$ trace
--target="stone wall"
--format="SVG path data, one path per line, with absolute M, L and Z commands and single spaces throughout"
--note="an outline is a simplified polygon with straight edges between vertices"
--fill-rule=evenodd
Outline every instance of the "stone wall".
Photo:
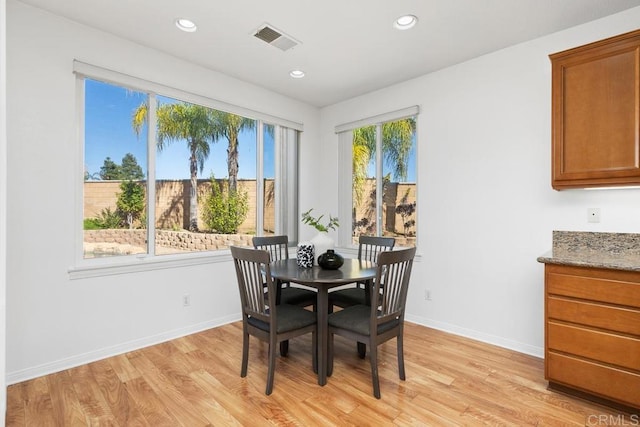
M 224 249 L 230 246 L 251 246 L 252 235 L 240 234 L 229 234 L 195 233 L 183 231 L 156 230 L 156 254 L 164 254 L 203 251 L 210 251 Z M 124 229 L 107 229 L 103 230 L 84 230 L 84 247 L 85 257 L 90 257 L 116 255 L 127 255 L 147 252 L 147 230 L 137 229 L 132 230 Z
M 225 249 L 231 246 L 252 246 L 252 235 L 240 234 L 223 234 L 201 233 L 194 233 L 186 231 L 175 231 L 159 230 L 156 234 L 156 244 L 158 247 L 175 249 L 179 251 L 207 251 Z
M 131 230 L 127 229 L 105 229 L 101 230 L 84 230 L 84 243 L 101 243 L 126 244 L 143 247 L 146 246 L 147 236 L 147 230 L 139 229 L 135 229 Z

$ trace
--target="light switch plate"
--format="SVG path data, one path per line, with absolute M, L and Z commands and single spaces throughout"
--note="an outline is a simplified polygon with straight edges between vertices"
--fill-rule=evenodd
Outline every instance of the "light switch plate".
M 600 223 L 601 219 L 601 212 L 600 208 L 588 208 L 587 211 L 587 221 L 590 223 Z

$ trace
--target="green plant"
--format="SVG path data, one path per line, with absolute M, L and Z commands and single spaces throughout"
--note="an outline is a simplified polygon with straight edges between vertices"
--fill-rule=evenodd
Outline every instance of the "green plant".
M 128 180 L 122 182 L 120 185 L 121 193 L 118 194 L 117 205 L 118 209 L 123 216 L 125 221 L 129 226 L 129 228 L 133 228 L 133 222 L 140 217 L 144 209 L 145 199 L 145 193 L 144 186 L 137 182 Z
M 84 230 L 95 230 L 102 229 L 99 218 L 85 218 L 84 220 L 84 224 L 83 226 Z
M 312 209 L 310 209 L 302 214 L 302 222 L 305 224 L 310 225 L 320 232 L 328 232 L 330 229 L 335 230 L 339 225 L 338 218 L 329 215 L 329 219 L 328 224 L 324 225 L 320 222 L 324 216 L 323 214 L 316 218 L 311 215 Z
M 123 228 L 123 224 L 122 217 L 121 213 L 117 210 L 113 212 L 110 208 L 103 208 L 99 217 L 92 218 L 88 218 L 84 219 L 84 230 L 107 229 L 114 229 Z
M 138 219 L 139 221 L 139 228 L 142 229 L 147 229 L 147 215 L 146 210 L 143 210 Z
M 119 228 L 123 228 L 123 224 L 122 215 L 117 209 L 112 212 L 110 208 L 106 208 L 101 211 L 101 220 L 103 228 L 108 229 Z
M 249 209 L 248 202 L 248 193 L 230 189 L 228 180 L 224 180 L 219 184 L 212 175 L 211 182 L 211 192 L 207 197 L 204 204 L 203 220 L 209 229 L 215 232 L 223 234 L 230 234 L 237 233 L 239 227 L 246 218 Z

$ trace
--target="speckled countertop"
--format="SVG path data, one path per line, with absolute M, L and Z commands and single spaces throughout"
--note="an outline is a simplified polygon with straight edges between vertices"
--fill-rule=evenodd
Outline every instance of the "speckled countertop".
M 538 262 L 555 264 L 623 270 L 640 271 L 640 234 L 630 233 L 575 232 L 567 231 L 553 231 L 553 243 L 552 250 L 537 258 Z

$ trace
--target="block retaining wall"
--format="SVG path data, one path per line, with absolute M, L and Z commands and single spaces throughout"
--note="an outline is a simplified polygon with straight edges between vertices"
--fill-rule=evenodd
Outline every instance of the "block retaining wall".
M 158 253 L 186 252 L 216 250 L 224 249 L 230 246 L 250 246 L 253 235 L 229 234 L 195 233 L 183 231 L 156 230 L 156 244 Z M 97 254 L 130 254 L 146 252 L 147 230 L 141 229 L 106 229 L 104 230 L 84 230 L 84 237 L 85 251 Z

